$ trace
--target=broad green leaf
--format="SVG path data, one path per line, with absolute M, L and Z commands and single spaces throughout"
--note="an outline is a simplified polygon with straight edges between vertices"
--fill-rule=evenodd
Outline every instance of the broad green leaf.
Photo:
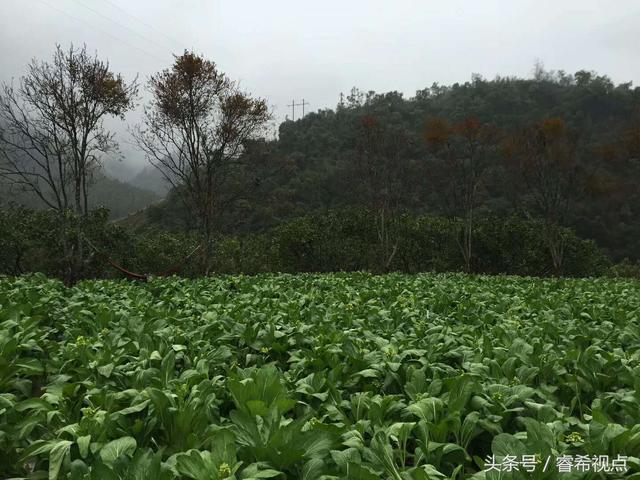
M 136 440 L 132 437 L 123 437 L 118 439 L 111 441 L 104 445 L 100 451 L 100 456 L 103 462 L 108 465 L 112 464 L 119 458 L 126 455 L 129 456 L 133 454 L 137 446 Z
M 57 480 L 61 467 L 63 463 L 69 456 L 69 451 L 73 442 L 65 440 L 58 440 L 50 450 L 49 461 L 49 480 Z

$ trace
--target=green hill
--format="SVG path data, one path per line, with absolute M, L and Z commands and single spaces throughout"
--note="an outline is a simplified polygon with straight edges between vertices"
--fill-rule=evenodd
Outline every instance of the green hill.
M 411 142 L 403 160 L 416 166 L 411 195 L 402 206 L 416 213 L 444 214 L 446 207 L 433 174 L 435 161 L 426 148 L 423 136 L 425 121 L 432 117 L 442 117 L 454 122 L 470 116 L 495 126 L 503 132 L 511 133 L 546 118 L 559 117 L 565 121 L 572 135 L 576 136 L 581 162 L 597 171 L 598 188 L 572 206 L 568 225 L 585 238 L 593 239 L 615 259 L 638 258 L 640 250 L 640 223 L 635 220 L 640 216 L 640 161 L 631 157 L 603 165 L 595 153 L 599 146 L 618 141 L 632 121 L 640 103 L 640 89 L 628 83 L 615 85 L 608 77 L 584 71 L 571 75 L 561 72 L 538 72 L 536 79 L 498 78 L 489 81 L 475 76 L 469 82 L 448 86 L 434 85 L 419 91 L 410 99 L 397 92 L 382 93 L 353 91 L 336 109 L 320 110 L 294 122 L 286 121 L 280 125 L 278 139 L 266 145 L 274 161 L 286 161 L 287 168 L 259 183 L 253 194 L 225 211 L 220 228 L 225 232 L 259 231 L 292 218 L 320 211 L 357 205 L 359 200 L 356 194 L 359 179 L 348 174 L 354 154 L 358 121 L 365 115 L 374 116 L 386 125 L 406 132 Z M 483 189 L 484 197 L 480 213 L 501 216 L 520 213 L 513 201 L 516 187 L 508 178 L 502 159 L 496 158 Z M 163 226 L 176 226 L 176 220 L 183 217 L 179 200 L 169 195 L 144 221 Z

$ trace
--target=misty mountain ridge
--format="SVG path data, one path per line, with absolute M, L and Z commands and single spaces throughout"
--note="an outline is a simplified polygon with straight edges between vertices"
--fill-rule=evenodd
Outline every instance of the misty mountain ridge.
M 118 219 L 139 211 L 162 199 L 164 195 L 161 190 L 155 191 L 137 185 L 132 181 L 137 179 L 142 183 L 148 178 L 144 171 L 133 177 L 131 182 L 119 180 L 106 173 L 98 173 L 90 190 L 89 203 L 92 208 L 105 207 L 109 209 L 111 219 Z M 33 209 L 46 209 L 46 205 L 33 192 L 0 182 L 0 204 L 14 204 Z M 152 186 L 153 182 L 146 180 L 147 184 Z

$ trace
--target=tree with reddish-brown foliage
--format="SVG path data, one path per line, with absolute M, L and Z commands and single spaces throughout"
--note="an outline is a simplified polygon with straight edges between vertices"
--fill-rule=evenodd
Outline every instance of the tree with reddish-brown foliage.
M 562 272 L 565 244 L 562 227 L 565 223 L 572 204 L 581 193 L 591 184 L 593 176 L 587 172 L 579 157 L 577 140 L 571 133 L 561 118 L 548 118 L 516 134 L 509 140 L 505 152 L 513 161 L 524 183 L 525 189 L 523 193 L 524 207 L 530 212 L 542 218 L 545 226 L 545 237 L 551 258 L 554 273 L 558 274 Z
M 257 138 L 263 132 L 270 115 L 266 102 L 240 91 L 237 85 L 218 69 L 215 63 L 186 50 L 181 56 L 176 57 L 172 67 L 156 74 L 150 79 L 149 84 L 152 100 L 145 110 L 143 124 L 137 128 L 134 134 L 138 144 L 145 153 L 150 162 L 181 195 L 186 206 L 198 220 L 202 243 L 204 274 L 208 273 L 211 265 L 212 246 L 217 216 L 224 207 L 220 194 L 221 190 L 244 159 L 243 154 L 248 142 Z

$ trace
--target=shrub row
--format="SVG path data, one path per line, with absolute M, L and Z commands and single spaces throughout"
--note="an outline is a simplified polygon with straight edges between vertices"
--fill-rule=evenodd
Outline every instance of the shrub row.
M 216 243 L 215 271 L 221 273 L 300 272 L 367 271 L 380 272 L 382 255 L 373 215 L 363 210 L 341 210 L 299 218 L 280 225 L 266 232 L 238 237 L 220 237 Z M 185 260 L 185 256 L 199 244 L 193 233 L 177 233 L 155 230 L 132 232 L 107 222 L 106 212 L 96 212 L 88 222 L 87 233 L 101 253 L 96 252 L 86 265 L 85 277 L 111 277 L 121 275 L 105 262 L 107 256 L 131 271 L 160 274 L 178 265 L 183 275 L 198 275 L 198 255 Z M 477 220 L 473 233 L 473 271 L 478 273 L 532 275 L 546 275 L 550 273 L 551 259 L 543 237 L 541 222 L 514 217 L 499 218 L 484 217 Z M 441 217 L 400 215 L 388 227 L 397 250 L 387 270 L 413 273 L 425 271 L 461 271 L 464 265 L 458 244 L 461 226 L 458 221 Z M 38 271 L 55 277 L 61 272 L 60 242 L 55 219 L 52 213 L 16 210 L 0 212 L 0 226 L 5 233 L 0 240 L 0 272 L 10 274 Z M 565 255 L 563 274 L 569 276 L 595 276 L 605 274 L 610 266 L 609 261 L 594 242 L 577 237 L 570 229 L 564 229 Z

